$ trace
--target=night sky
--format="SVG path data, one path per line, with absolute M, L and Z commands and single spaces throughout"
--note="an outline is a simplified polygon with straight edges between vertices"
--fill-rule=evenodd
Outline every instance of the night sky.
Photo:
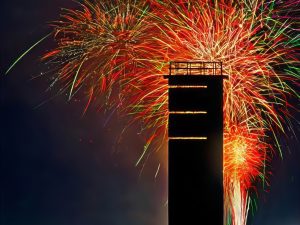
M 47 69 L 39 60 L 40 56 L 54 45 L 52 40 L 48 39 L 36 48 L 19 63 L 10 74 L 5 76 L 4 72 L 17 57 L 35 42 L 50 32 L 48 22 L 58 19 L 60 8 L 78 7 L 72 0 L 53 0 L 49 1 L 33 0 L 5 0 L 0 3 L 1 15 L 0 76 L 1 92 L 0 112 L 1 128 L 1 202 L 0 225 L 166 225 L 167 210 L 165 206 L 166 196 L 166 177 L 163 173 L 155 180 L 152 162 L 140 177 L 140 168 L 136 168 L 134 164 L 143 148 L 144 139 L 139 135 L 137 127 L 129 127 L 120 144 L 116 142 L 126 121 L 113 114 L 107 123 L 107 116 L 91 107 L 86 115 L 82 117 L 84 103 L 77 101 L 68 101 L 65 95 L 55 96 L 55 90 L 48 90 L 49 81 L 46 77 L 31 79 Z M 292 137 L 286 139 L 282 137 L 284 160 L 275 155 L 272 162 L 271 174 L 269 178 L 271 186 L 264 191 L 258 189 L 259 201 L 255 217 L 251 219 L 250 225 L 300 225 L 300 155 L 299 142 Z M 296 135 L 299 134 L 299 127 L 295 127 Z

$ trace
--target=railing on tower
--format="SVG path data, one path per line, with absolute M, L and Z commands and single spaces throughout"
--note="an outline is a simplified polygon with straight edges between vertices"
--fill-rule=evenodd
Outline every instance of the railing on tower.
M 222 77 L 222 62 L 218 62 L 200 61 L 171 61 L 169 65 L 169 75 L 221 75 Z

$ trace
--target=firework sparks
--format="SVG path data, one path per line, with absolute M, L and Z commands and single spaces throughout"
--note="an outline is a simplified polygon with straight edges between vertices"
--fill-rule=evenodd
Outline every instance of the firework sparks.
M 155 52 L 149 34 L 152 29 L 150 25 L 144 26 L 149 22 L 146 20 L 148 7 L 145 3 L 134 1 L 100 1 L 93 5 L 92 2 L 86 1 L 82 5 L 82 11 L 76 10 L 65 10 L 62 15 L 60 20 L 53 22 L 55 40 L 58 45 L 58 47 L 44 55 L 43 59 L 52 66 L 56 66 L 58 77 L 54 81 L 59 81 L 64 88 L 69 91 L 69 100 L 80 89 L 88 93 L 90 100 L 93 96 L 106 95 L 107 103 L 114 105 L 120 104 L 120 97 L 112 94 L 113 91 L 121 93 L 123 88 L 127 83 L 128 78 L 134 76 L 141 76 L 144 71 L 140 68 L 147 68 L 150 61 L 142 58 L 148 53 L 151 58 L 151 52 Z
M 230 3 L 206 1 L 196 1 L 194 2 L 169 2 L 165 4 L 156 5 L 157 9 L 156 13 L 157 23 L 162 33 L 156 37 L 162 53 L 162 58 L 171 61 L 185 61 L 189 60 L 220 61 L 224 62 L 224 71 L 229 77 L 224 84 L 224 181 L 225 203 L 225 220 L 229 224 L 246 225 L 249 202 L 248 191 L 254 181 L 260 178 L 265 182 L 264 166 L 267 159 L 268 151 L 273 150 L 267 142 L 270 129 L 275 135 L 275 130 L 283 131 L 283 116 L 288 114 L 285 107 L 286 99 L 285 95 L 294 91 L 287 85 L 286 81 L 297 81 L 295 74 L 277 72 L 275 66 L 288 66 L 300 63 L 295 60 L 295 45 L 287 45 L 297 40 L 286 34 L 290 27 L 284 22 L 270 18 L 270 14 L 279 12 L 274 11 L 274 5 L 257 1 L 236 3 Z M 131 105 L 142 105 L 146 108 L 143 112 L 150 121 L 156 121 L 159 117 L 163 129 L 167 121 L 167 109 L 165 105 L 166 99 L 164 82 L 159 75 L 145 81 L 142 86 L 146 88 L 146 92 L 140 91 L 140 97 Z M 156 115 L 156 108 L 160 109 L 160 115 Z M 165 109 L 164 117 L 160 117 Z M 162 68 L 162 74 L 167 72 Z M 147 96 L 150 91 L 153 95 Z
M 151 133 L 141 156 L 137 161 L 137 165 L 147 159 L 150 153 L 149 146 L 155 142 L 157 146 L 154 151 L 160 149 L 167 140 L 168 105 L 167 101 L 168 85 L 162 75 L 167 74 L 169 61 L 185 61 L 189 60 L 222 61 L 224 66 L 223 71 L 228 77 L 224 84 L 224 181 L 225 203 L 225 220 L 227 224 L 240 225 L 246 224 L 250 198 L 248 193 L 254 182 L 260 178 L 265 182 L 265 163 L 269 159 L 268 154 L 275 147 L 280 148 L 276 136 L 277 131 L 284 132 L 284 124 L 289 118 L 287 96 L 291 94 L 298 95 L 288 84 L 298 85 L 299 73 L 299 22 L 296 12 L 289 11 L 290 6 L 300 3 L 296 0 L 284 2 L 278 1 L 241 0 L 237 1 L 210 0 L 180 1 L 140 1 L 136 0 L 92 1 L 84 0 L 81 10 L 64 10 L 60 20 L 53 23 L 56 48 L 44 55 L 43 59 L 57 69 L 57 77 L 54 82 L 59 82 L 68 93 L 70 100 L 80 89 L 89 96 L 85 112 L 90 103 L 101 96 L 105 96 L 106 107 L 115 107 L 122 113 L 131 115 L 132 121 L 141 121 L 144 129 Z M 271 133 L 276 144 L 272 146 L 268 142 Z

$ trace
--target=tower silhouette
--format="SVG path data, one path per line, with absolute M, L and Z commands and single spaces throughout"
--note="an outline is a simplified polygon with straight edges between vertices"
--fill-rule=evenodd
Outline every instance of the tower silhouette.
M 168 133 L 169 163 L 168 167 L 169 179 L 169 198 L 168 202 L 169 208 L 169 225 L 192 224 L 198 224 L 223 225 L 223 87 L 222 62 L 203 62 L 199 61 L 187 62 L 176 62 L 170 62 L 169 74 L 164 77 L 168 79 L 169 91 L 169 112 Z

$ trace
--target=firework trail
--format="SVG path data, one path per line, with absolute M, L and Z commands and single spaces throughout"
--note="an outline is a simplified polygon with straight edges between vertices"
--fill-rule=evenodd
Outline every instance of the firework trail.
M 300 4 L 298 0 L 283 1 L 235 0 L 210 0 L 140 1 L 136 0 L 92 1 L 85 0 L 81 4 L 81 10 L 64 10 L 59 21 L 53 23 L 54 30 L 53 35 L 58 47 L 44 55 L 43 59 L 57 71 L 57 76 L 53 82 L 59 82 L 63 90 L 67 91 L 70 99 L 80 90 L 88 96 L 86 110 L 91 103 L 104 105 L 109 108 L 117 108 L 120 113 L 131 116 L 131 122 L 138 121 L 144 125 L 142 129 L 149 137 L 141 156 L 137 161 L 137 165 L 144 163 L 150 154 L 162 148 L 167 140 L 168 105 L 167 100 L 168 87 L 163 75 L 168 73 L 168 61 L 184 61 L 189 60 L 222 61 L 224 66 L 223 71 L 229 77 L 224 82 L 224 160 L 225 225 L 245 225 L 251 200 L 249 193 L 256 181 L 260 179 L 263 183 L 267 183 L 265 167 L 274 148 L 281 150 L 276 136 L 280 132 L 284 133 L 284 127 L 290 123 L 287 99 L 292 95 L 299 97 L 292 87 L 298 85 L 299 73 L 299 43 L 299 11 L 290 11 Z M 154 146 L 151 151 L 150 145 Z

